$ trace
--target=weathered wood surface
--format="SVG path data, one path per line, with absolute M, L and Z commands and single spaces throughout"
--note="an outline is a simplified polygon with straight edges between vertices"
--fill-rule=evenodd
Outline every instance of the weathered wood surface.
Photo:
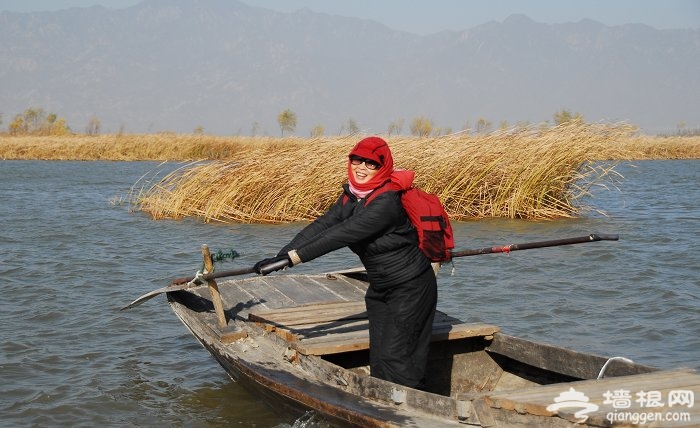
M 324 355 L 365 349 L 369 349 L 368 321 L 364 301 L 344 301 L 342 302 L 328 302 L 269 310 L 253 309 L 248 313 L 249 320 L 264 324 L 271 327 L 267 331 L 274 331 L 281 337 L 291 342 L 293 348 L 305 355 Z M 478 323 L 463 323 L 456 319 L 438 311 L 433 324 L 433 341 L 452 340 L 469 337 L 484 336 L 491 336 L 500 329 L 496 326 Z
M 178 303 L 177 299 L 191 299 L 193 293 L 181 292 L 170 296 L 172 309 L 194 335 L 237 382 L 264 398 L 279 411 L 292 411 L 298 418 L 310 408 L 321 414 L 334 426 L 355 426 L 391 428 L 416 427 L 457 427 L 461 426 L 458 422 L 420 412 L 406 411 L 392 404 L 357 395 L 339 388 L 337 384 L 320 381 L 309 371 L 301 368 L 285 359 L 277 341 L 266 340 L 267 335 L 251 337 L 224 345 L 220 341 L 212 327 L 216 321 L 212 310 L 202 312 L 190 309 L 189 305 Z
M 670 391 L 689 390 L 697 397 L 700 387 L 699 375 L 693 371 L 679 372 L 661 371 L 595 380 L 566 382 L 543 386 L 521 386 L 516 390 L 488 391 L 480 381 L 478 391 L 446 396 L 411 390 L 407 393 L 404 404 L 388 403 L 386 397 L 393 397 L 394 385 L 362 374 L 342 370 L 315 355 L 368 348 L 367 322 L 363 299 L 367 284 L 341 275 L 319 276 L 284 274 L 223 281 L 219 286 L 228 319 L 254 332 L 261 326 L 283 338 L 265 334 L 223 345 L 221 332 L 217 332 L 215 311 L 206 286 L 180 293 L 188 295 L 187 309 L 174 303 L 174 309 L 195 334 L 230 372 L 252 379 L 251 384 L 266 387 L 271 391 L 318 410 L 359 424 L 392 425 L 389 420 L 396 419 L 395 426 L 454 426 L 458 416 L 466 422 L 484 425 L 563 427 L 578 421 L 574 414 L 579 408 L 562 408 L 555 412 L 546 410 L 561 394 L 572 388 L 585 394 L 599 409 L 589 415 L 589 426 L 609 426 L 606 416 L 616 409 L 604 403 L 606 391 L 628 390 L 633 398 L 630 408 L 617 410 L 633 412 L 651 411 L 688 413 L 690 420 L 640 424 L 640 426 L 700 426 L 700 405 L 668 405 Z M 433 340 L 446 341 L 435 346 L 455 346 L 463 342 L 448 341 L 453 338 L 479 336 L 494 337 L 483 356 L 487 359 L 495 353 L 535 366 L 587 377 L 599 369 L 606 358 L 581 354 L 496 333 L 497 327 L 484 324 L 467 324 L 438 311 L 434 325 Z M 635 401 L 637 392 L 658 391 L 663 398 L 665 407 L 647 409 Z M 287 344 L 304 355 L 291 364 L 282 358 Z M 340 401 L 329 400 L 329 390 L 357 404 L 351 412 Z M 430 414 L 437 418 L 429 423 L 421 419 L 427 407 L 436 410 Z M 249 340 L 256 340 L 261 348 L 245 349 Z M 276 351 L 263 350 L 274 343 Z M 646 370 L 643 365 L 632 369 Z M 481 367 L 469 360 L 470 366 Z M 630 370 L 622 365 L 619 370 Z M 611 366 L 610 374 L 617 370 Z
M 218 327 L 222 329 L 227 326 L 226 316 L 223 308 L 223 304 L 216 281 L 212 279 L 206 281 L 211 295 L 211 299 L 214 306 L 218 324 Z M 201 248 L 204 266 L 204 274 L 213 272 L 214 268 L 209 248 L 205 243 Z
M 489 351 L 511 358 L 526 364 L 570 376 L 576 379 L 589 379 L 596 378 L 609 358 L 562 348 L 558 346 L 528 340 L 502 334 L 488 345 Z M 659 370 L 652 367 L 618 360 L 614 360 L 607 368 L 605 372 L 605 376 L 614 376 L 622 374 L 639 374 Z M 571 363 L 576 360 L 576 364 Z
M 334 302 L 362 301 L 367 287 L 367 283 L 341 275 L 312 276 L 285 274 L 272 274 L 264 277 L 260 276 L 222 282 L 218 283 L 224 305 L 228 310 L 229 317 L 236 317 L 240 319 L 248 319 L 248 312 L 299 306 L 313 303 Z
M 700 424 L 700 412 L 696 406 L 689 407 L 677 405 L 671 408 L 668 403 L 668 394 L 672 391 L 692 391 L 695 396 L 700 392 L 700 374 L 686 370 L 674 370 L 672 371 L 658 371 L 643 374 L 573 382 L 534 387 L 519 391 L 490 394 L 487 400 L 491 407 L 535 415 L 550 416 L 557 414 L 562 418 L 575 422 L 580 419 L 573 416 L 580 408 L 572 407 L 551 411 L 546 408 L 555 403 L 555 398 L 572 388 L 577 392 L 583 393 L 588 399 L 588 403 L 597 404 L 598 410 L 587 414 L 591 422 L 603 425 L 609 412 L 618 413 L 622 412 L 637 413 L 660 412 L 664 414 L 668 412 L 691 412 L 691 420 Z M 638 400 L 637 392 L 659 391 L 664 405 L 660 407 L 646 407 L 646 403 Z M 615 394 L 615 391 L 625 392 L 630 398 L 630 407 L 616 409 L 604 394 L 608 393 Z M 665 421 L 659 426 L 667 426 Z

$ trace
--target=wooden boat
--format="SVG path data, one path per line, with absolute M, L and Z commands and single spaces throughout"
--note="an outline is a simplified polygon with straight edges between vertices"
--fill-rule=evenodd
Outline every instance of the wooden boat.
M 367 285 L 364 272 L 358 270 L 318 275 L 271 274 L 210 284 L 166 293 L 172 309 L 192 333 L 234 379 L 275 406 L 298 416 L 311 409 L 335 426 L 401 427 L 480 426 L 484 427 L 517 426 L 557 427 L 580 426 L 700 426 L 700 406 L 692 406 L 693 394 L 700 389 L 700 376 L 692 370 L 659 370 L 620 358 L 607 358 L 513 337 L 488 324 L 464 322 L 438 311 L 433 328 L 427 390 L 416 390 L 369 376 L 367 321 L 363 298 Z M 651 402 L 635 401 L 637 392 L 657 391 L 662 405 L 650 408 Z M 632 416 L 654 411 L 678 420 L 660 422 L 637 417 L 636 425 Z M 685 395 L 668 400 L 673 391 L 685 391 Z

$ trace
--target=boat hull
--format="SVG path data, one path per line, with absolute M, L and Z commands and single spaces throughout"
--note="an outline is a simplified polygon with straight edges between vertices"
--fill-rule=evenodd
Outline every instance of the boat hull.
M 552 409 L 551 405 L 560 393 L 573 388 L 584 391 L 598 391 L 602 388 L 653 388 L 658 385 L 678 386 L 700 384 L 699 376 L 692 370 L 670 373 L 627 361 L 588 354 L 518 338 L 500 332 L 497 327 L 475 323 L 467 324 L 439 312 L 433 328 L 427 391 L 419 391 L 369 376 L 367 322 L 361 298 L 367 284 L 359 277 L 332 274 L 324 276 L 284 275 L 228 282 L 218 285 L 226 312 L 227 326 L 220 327 L 206 286 L 168 293 L 168 301 L 175 314 L 234 380 L 284 414 L 299 417 L 310 411 L 322 416 L 333 426 L 362 426 L 369 427 L 516 426 L 567 427 L 577 422 L 579 426 L 608 426 L 603 409 L 584 421 L 567 409 Z M 603 380 L 598 380 L 602 367 L 606 367 Z

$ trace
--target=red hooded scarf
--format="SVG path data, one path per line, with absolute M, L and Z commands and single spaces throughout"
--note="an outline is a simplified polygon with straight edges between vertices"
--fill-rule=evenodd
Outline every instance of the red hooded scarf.
M 375 161 L 382 166 L 377 171 L 369 182 L 361 184 L 356 182 L 352 173 L 352 165 L 348 158 L 348 174 L 351 191 L 358 197 L 362 197 L 391 180 L 393 190 L 404 190 L 410 188 L 415 174 L 413 171 L 403 170 L 395 170 L 393 166 L 393 158 L 389 146 L 383 139 L 374 136 L 365 138 L 356 144 L 349 154 L 349 156 L 357 156 Z

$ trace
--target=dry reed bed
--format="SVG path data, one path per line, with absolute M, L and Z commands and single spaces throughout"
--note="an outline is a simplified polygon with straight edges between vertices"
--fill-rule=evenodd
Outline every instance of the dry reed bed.
M 344 141 L 342 137 L 331 137 L 317 141 L 295 137 L 276 138 L 272 137 L 230 137 L 177 134 L 167 132 L 156 134 L 116 134 L 95 136 L 79 135 L 55 136 L 9 136 L 0 134 L 0 159 L 15 160 L 26 159 L 37 160 L 109 160 L 113 161 L 172 160 L 180 161 L 210 159 L 236 159 L 242 151 L 255 150 L 255 146 L 262 145 L 281 147 L 288 144 L 305 143 L 310 144 L 320 141 Z M 614 153 L 606 153 L 619 159 L 700 159 L 700 137 L 657 137 L 636 135 L 634 128 L 613 124 L 614 133 L 609 140 L 609 145 L 614 146 Z M 477 141 L 483 138 L 494 138 L 500 141 L 509 141 L 513 135 L 531 132 L 531 127 L 484 136 L 459 137 L 464 141 Z M 425 142 L 438 141 L 455 137 L 440 137 L 438 138 L 423 138 Z M 579 126 L 601 128 L 605 125 L 584 125 Z M 602 154 L 595 158 L 603 158 Z
M 622 154 L 623 159 L 645 160 L 658 159 L 670 160 L 691 159 L 700 159 L 700 136 L 680 136 L 658 137 L 631 135 L 625 138 L 621 138 L 617 143 Z
M 103 160 L 118 161 L 226 159 L 251 148 L 251 143 L 276 145 L 279 139 L 268 137 L 245 138 L 196 135 L 184 135 L 169 133 L 155 134 L 104 135 L 96 136 L 79 135 L 63 136 L 32 136 L 0 137 L 0 159 L 79 160 Z
M 575 204 L 593 186 L 602 184 L 615 175 L 612 163 L 590 162 L 599 159 L 619 159 L 622 154 L 613 141 L 629 135 L 626 127 L 579 125 L 546 129 L 524 129 L 483 136 L 447 136 L 432 138 L 393 137 L 388 140 L 395 158 L 395 166 L 416 171 L 416 185 L 439 195 L 451 217 L 456 220 L 495 217 L 546 219 L 576 216 L 583 208 Z M 347 153 L 360 137 L 312 140 L 289 140 L 282 144 L 257 144 L 239 153 L 231 161 L 209 161 L 187 165 L 168 175 L 132 200 L 137 207 L 157 218 L 201 217 L 206 221 L 257 223 L 276 223 L 311 220 L 326 210 L 338 198 L 341 184 L 347 180 Z
M 161 133 L 148 135 L 56 136 L 0 137 L 0 159 L 91 160 L 110 160 L 121 161 L 154 160 L 200 161 L 187 164 L 161 180 L 152 173 L 140 180 L 128 196 L 134 207 L 148 212 L 155 218 L 201 217 L 206 220 L 270 223 L 309 220 L 319 215 L 335 200 L 346 177 L 346 154 L 360 137 L 326 137 L 318 139 L 257 137 L 223 137 Z M 700 137 L 661 137 L 639 136 L 634 128 L 626 125 L 577 124 L 551 128 L 527 127 L 485 135 L 455 135 L 430 138 L 402 137 L 387 138 L 394 152 L 397 166 L 415 170 L 417 174 L 416 184 L 440 195 L 452 217 L 461 220 L 484 217 L 501 217 L 538 219 L 576 216 L 583 208 L 575 204 L 594 186 L 616 177 L 612 164 L 589 161 L 648 159 L 700 159 Z M 151 179 L 156 184 L 143 184 Z

